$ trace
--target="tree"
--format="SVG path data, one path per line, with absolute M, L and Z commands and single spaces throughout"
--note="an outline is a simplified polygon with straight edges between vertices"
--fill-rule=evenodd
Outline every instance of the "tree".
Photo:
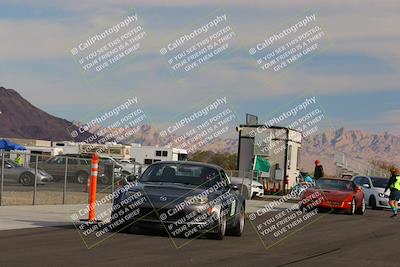
M 197 151 L 189 155 L 189 160 L 194 161 L 209 163 L 213 164 L 218 165 L 226 170 L 234 170 L 236 169 L 237 159 L 237 155 L 235 152 L 234 154 L 223 152 L 217 152 L 217 153 L 210 151 Z

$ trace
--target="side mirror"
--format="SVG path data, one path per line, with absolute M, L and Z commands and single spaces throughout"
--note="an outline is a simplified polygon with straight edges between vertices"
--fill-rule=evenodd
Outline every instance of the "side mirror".
M 233 184 L 232 185 L 231 183 L 230 188 L 235 191 L 239 190 L 239 187 L 237 185 Z
M 370 188 L 370 185 L 368 184 L 363 184 L 362 187 L 369 188 Z
M 127 182 L 133 182 L 137 180 L 138 178 L 138 176 L 136 175 L 130 175 L 126 177 Z

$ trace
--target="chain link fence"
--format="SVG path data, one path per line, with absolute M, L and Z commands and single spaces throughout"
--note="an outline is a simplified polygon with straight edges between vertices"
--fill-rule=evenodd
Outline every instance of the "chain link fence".
M 58 155 L 54 156 L 43 154 L 33 154 L 22 152 L 14 152 L 0 151 L 0 206 L 13 205 L 23 205 L 84 204 L 88 203 L 88 182 L 90 178 L 91 168 L 91 158 L 80 155 Z M 116 188 L 122 184 L 126 175 L 129 175 L 129 171 L 123 170 L 120 164 L 112 160 L 108 159 L 104 160 L 100 159 L 97 190 L 97 197 L 100 198 L 113 192 Z M 140 167 L 133 166 L 136 169 L 140 169 Z

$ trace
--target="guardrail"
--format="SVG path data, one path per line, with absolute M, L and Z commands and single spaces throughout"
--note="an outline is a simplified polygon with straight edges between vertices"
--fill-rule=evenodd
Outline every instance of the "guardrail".
M 342 152 L 336 152 L 334 156 L 335 164 L 337 167 L 349 172 L 351 172 L 357 175 L 365 175 L 383 177 L 387 177 L 391 176 L 389 172 L 374 165 L 370 163 L 357 159 L 352 158 Z

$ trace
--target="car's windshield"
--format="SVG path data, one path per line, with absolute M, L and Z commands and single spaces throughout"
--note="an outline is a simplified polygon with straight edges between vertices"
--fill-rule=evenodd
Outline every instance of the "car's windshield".
M 371 177 L 372 183 L 374 187 L 383 188 L 385 188 L 389 180 L 388 178 Z
M 340 190 L 347 191 L 352 191 L 353 189 L 353 185 L 351 181 L 347 181 L 334 179 L 318 179 L 316 183 L 316 187 L 322 189 Z
M 221 178 L 218 170 L 209 167 L 198 165 L 193 164 L 169 163 L 162 163 L 158 164 L 152 165 L 148 167 L 141 177 L 139 181 L 144 183 L 149 182 L 174 183 L 186 184 L 204 187 L 209 187 L 214 185 L 221 180 Z

